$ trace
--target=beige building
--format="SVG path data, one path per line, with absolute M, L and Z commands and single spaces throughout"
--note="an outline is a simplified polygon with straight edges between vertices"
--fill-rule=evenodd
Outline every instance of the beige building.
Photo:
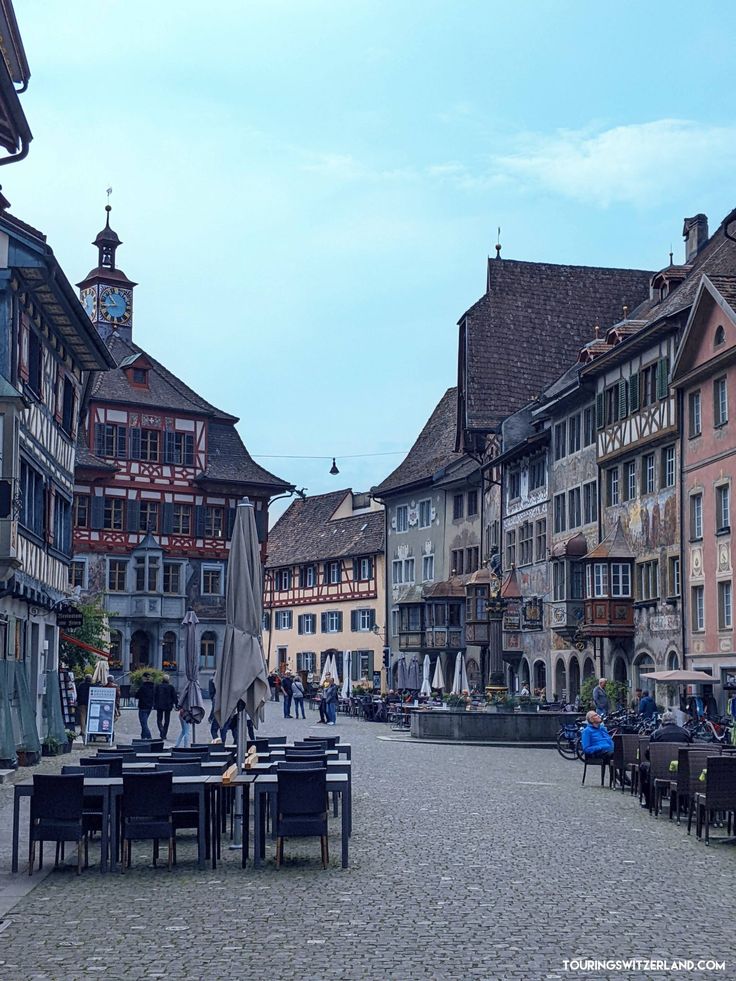
M 345 651 L 351 651 L 351 677 L 354 682 L 366 677 L 381 686 L 385 622 L 384 510 L 369 494 L 355 493 L 348 489 L 294 501 L 269 533 L 264 585 L 264 645 L 269 669 L 297 671 L 319 676 L 328 656 L 335 655 L 341 681 L 344 677 Z

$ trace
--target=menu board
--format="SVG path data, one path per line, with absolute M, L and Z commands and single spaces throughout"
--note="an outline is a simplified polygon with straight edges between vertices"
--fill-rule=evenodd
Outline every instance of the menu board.
M 103 736 L 112 744 L 114 733 L 114 720 L 116 695 L 117 689 L 113 687 L 100 687 L 92 686 L 89 691 L 89 698 L 86 733 L 87 741 L 92 737 Z

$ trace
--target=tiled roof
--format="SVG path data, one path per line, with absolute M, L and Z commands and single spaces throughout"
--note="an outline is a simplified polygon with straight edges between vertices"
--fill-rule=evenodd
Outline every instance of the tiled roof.
M 347 489 L 293 501 L 269 533 L 266 567 L 270 568 L 356 556 L 382 553 L 384 549 L 384 511 L 371 511 L 331 521 L 333 514 L 351 491 Z
M 433 476 L 453 462 L 462 460 L 463 454 L 455 451 L 456 420 L 457 408 L 457 388 L 449 388 L 441 399 L 409 452 L 400 465 L 378 485 L 371 490 L 374 495 L 380 497 L 386 494 L 393 493 L 412 485 L 431 480 Z
M 234 425 L 227 423 L 211 421 L 208 428 L 208 464 L 206 470 L 196 478 L 199 482 L 209 480 L 230 483 L 267 484 L 284 490 L 292 485 L 266 470 L 253 461 Z
M 622 527 L 620 518 L 617 518 L 615 527 L 612 532 L 589 552 L 584 556 L 586 560 L 617 559 L 630 559 L 635 557 L 629 545 Z
M 118 467 L 99 457 L 91 453 L 88 446 L 88 436 L 86 432 L 80 430 L 78 441 L 76 445 L 75 458 L 75 468 L 83 468 L 104 471 L 114 472 L 118 470 Z
M 460 321 L 465 331 L 464 419 L 461 424 L 466 430 L 494 430 L 507 415 L 537 395 L 577 358 L 581 348 L 590 338 L 595 322 L 607 327 L 621 319 L 624 304 L 631 310 L 648 296 L 651 272 L 639 270 L 576 266 L 492 258 L 488 263 L 488 289 L 486 294 L 464 314 Z

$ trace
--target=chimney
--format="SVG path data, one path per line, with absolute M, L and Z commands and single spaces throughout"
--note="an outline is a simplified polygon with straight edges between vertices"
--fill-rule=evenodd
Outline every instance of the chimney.
M 685 241 L 685 262 L 689 263 L 696 257 L 708 240 L 709 236 L 708 231 L 708 221 L 707 216 L 701 213 L 689 218 L 685 218 L 683 229 L 683 237 Z

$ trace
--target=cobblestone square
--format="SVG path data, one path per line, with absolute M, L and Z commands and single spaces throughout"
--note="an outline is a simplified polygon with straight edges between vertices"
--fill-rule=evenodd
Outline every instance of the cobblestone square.
M 320 869 L 318 842 L 286 843 L 286 866 L 276 870 L 270 845 L 265 868 L 241 870 L 237 853 L 225 850 L 218 870 L 197 870 L 192 841 L 181 846 L 175 871 L 150 867 L 150 846 L 140 845 L 129 873 L 101 876 L 93 865 L 78 878 L 71 869 L 50 873 L 6 915 L 0 939 L 0 979 L 64 981 L 100 976 L 112 979 L 354 979 L 565 978 L 565 958 L 726 959 L 725 972 L 693 971 L 693 976 L 733 978 L 733 892 L 736 852 L 726 846 L 706 847 L 664 817 L 654 821 L 628 794 L 600 788 L 596 772 L 582 789 L 580 765 L 562 760 L 555 751 L 406 742 L 383 726 L 340 717 L 335 732 L 353 745 L 353 830 L 349 870 L 339 868 L 339 821 L 331 820 L 331 868 Z M 281 705 L 269 704 L 265 732 L 299 735 L 321 731 L 310 711 L 305 722 L 281 719 Z M 8 870 L 13 785 L 1 786 L 3 872 Z M 580 971 L 587 978 L 666 978 L 670 972 Z M 124 712 L 124 731 L 134 732 L 135 712 Z M 96 863 L 96 843 L 89 852 Z

